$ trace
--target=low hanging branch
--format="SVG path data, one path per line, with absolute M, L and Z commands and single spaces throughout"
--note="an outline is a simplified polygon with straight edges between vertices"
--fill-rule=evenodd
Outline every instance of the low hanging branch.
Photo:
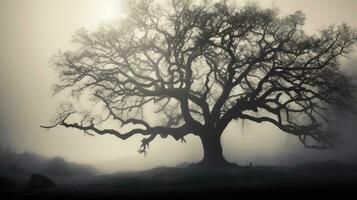
M 63 126 L 67 128 L 73 128 L 78 129 L 83 131 L 87 134 L 93 136 L 92 132 L 99 135 L 112 134 L 120 139 L 125 140 L 130 137 L 136 134 L 146 135 L 150 136 L 142 139 L 142 143 L 139 150 L 140 153 L 144 153 L 146 155 L 147 151 L 145 150 L 149 147 L 149 143 L 155 138 L 157 134 L 161 133 L 162 134 L 170 135 L 176 140 L 181 139 L 182 142 L 185 142 L 184 136 L 193 131 L 188 127 L 184 125 L 176 128 L 171 128 L 159 126 L 153 127 L 146 126 L 145 129 L 136 128 L 124 133 L 121 133 L 113 129 L 98 129 L 91 120 L 89 125 L 85 125 L 76 123 L 69 123 L 65 121 L 73 114 L 76 112 L 63 112 L 58 119 L 59 120 L 52 125 L 48 126 L 39 126 L 42 128 L 49 129 L 54 128 L 58 126 Z M 124 123 L 133 123 L 146 124 L 145 122 L 141 122 L 141 120 L 128 120 Z

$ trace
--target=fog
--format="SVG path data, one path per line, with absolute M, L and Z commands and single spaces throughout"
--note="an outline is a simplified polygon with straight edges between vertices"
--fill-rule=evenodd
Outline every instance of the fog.
M 186 137 L 187 143 L 180 143 L 169 137 L 165 139 L 158 138 L 150 144 L 149 152 L 147 156 L 138 153 L 140 142 L 143 136 L 136 136 L 124 141 L 118 139 L 110 135 L 90 137 L 77 130 L 61 128 L 47 130 L 41 129 L 40 125 L 46 124 L 55 112 L 58 104 L 66 98 L 65 94 L 51 97 L 51 85 L 56 83 L 57 78 L 54 69 L 50 67 L 49 59 L 60 49 L 67 50 L 71 48 L 71 38 L 75 31 L 82 27 L 93 31 L 100 23 L 112 23 L 115 18 L 123 16 L 124 12 L 120 1 L 105 0 L 1 0 L 0 5 L 0 105 L 0 145 L 16 152 L 29 152 L 48 157 L 62 157 L 72 162 L 90 164 L 105 172 L 112 172 L 118 170 L 133 170 L 146 169 L 158 166 L 174 166 L 183 162 L 196 162 L 202 158 L 202 148 L 199 138 L 192 136 Z M 335 149 L 320 151 L 322 150 L 305 149 L 295 136 L 288 135 L 271 125 L 266 123 L 261 124 L 245 121 L 243 126 L 241 121 L 231 123 L 226 129 L 222 139 L 222 143 L 225 157 L 230 161 L 245 165 L 251 162 L 256 165 L 288 165 L 313 160 L 338 159 L 353 162 L 357 162 L 357 138 L 355 132 L 357 119 L 351 115 L 343 117 L 338 116 L 341 135 Z M 297 10 L 301 10 L 305 13 L 307 18 L 305 28 L 306 32 L 313 33 L 329 24 L 345 22 L 357 28 L 357 14 L 355 10 L 357 6 L 357 1 L 351 0 L 324 0 L 320 1 L 298 0 L 262 0 L 257 2 L 264 7 L 275 7 L 279 9 L 282 15 L 289 14 Z M 342 69 L 352 76 L 357 77 L 357 52 L 342 61 Z M 238 1 L 242 4 L 247 1 Z

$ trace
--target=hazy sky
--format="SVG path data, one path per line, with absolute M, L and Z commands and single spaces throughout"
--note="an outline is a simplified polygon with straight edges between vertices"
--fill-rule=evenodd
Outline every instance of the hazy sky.
M 187 137 L 187 144 L 182 144 L 171 139 L 158 139 L 150 144 L 149 155 L 145 158 L 137 152 L 142 136 L 134 137 L 126 141 L 119 140 L 110 135 L 92 137 L 84 136 L 82 132 L 63 128 L 59 128 L 48 131 L 41 129 L 38 125 L 45 124 L 53 115 L 59 102 L 63 100 L 63 96 L 51 97 L 50 92 L 51 84 L 55 83 L 56 78 L 54 70 L 48 65 L 52 55 L 59 49 L 65 50 L 69 49 L 71 37 L 76 30 L 82 27 L 93 29 L 100 23 L 107 22 L 122 14 L 120 7 L 120 1 L 110 0 L 0 0 L 0 137 L 0 145 L 7 146 L 16 151 L 29 151 L 47 156 L 61 156 L 71 161 L 93 164 L 107 170 L 120 169 L 139 169 L 161 165 L 172 165 L 185 161 L 199 161 L 202 156 L 202 148 L 197 137 Z M 222 141 L 225 156 L 228 160 L 235 161 L 245 164 L 251 161 L 263 163 L 277 163 L 296 153 L 296 149 L 302 150 L 304 157 L 322 154 L 314 150 L 304 150 L 294 137 L 286 135 L 271 125 L 248 123 L 242 128 L 240 123 L 234 123 L 227 128 Z M 264 0 L 258 2 L 265 7 L 276 7 L 280 9 L 282 15 L 288 14 L 301 9 L 306 15 L 307 19 L 305 27 L 307 31 L 311 33 L 332 23 L 340 23 L 345 22 L 357 28 L 357 0 Z M 356 67 L 357 57 L 355 52 L 348 61 L 344 62 L 345 68 Z M 322 153 L 332 155 L 331 151 Z

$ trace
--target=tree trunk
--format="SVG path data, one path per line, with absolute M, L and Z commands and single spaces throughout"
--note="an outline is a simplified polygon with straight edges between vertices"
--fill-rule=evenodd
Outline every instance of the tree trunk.
M 226 167 L 233 166 L 234 164 L 227 162 L 223 156 L 223 154 L 222 147 L 220 139 L 221 135 L 219 134 L 212 133 L 208 133 L 201 136 L 200 137 L 202 142 L 204 155 L 202 161 L 200 161 L 197 165 L 198 167 L 215 168 Z

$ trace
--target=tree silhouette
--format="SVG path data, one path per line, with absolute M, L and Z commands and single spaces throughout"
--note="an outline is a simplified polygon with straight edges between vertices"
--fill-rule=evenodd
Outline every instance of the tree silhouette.
M 61 126 L 82 130 L 89 134 L 111 134 L 123 140 L 138 134 L 144 135 L 139 152 L 145 153 L 150 142 L 157 136 L 165 137 L 170 136 L 177 140 L 185 141 L 184 137 L 189 134 L 197 135 L 202 141 L 204 153 L 203 159 L 198 165 L 213 167 L 225 166 L 229 164 L 223 157 L 220 137 L 229 123 L 234 120 L 249 120 L 260 123 L 268 122 L 276 126 L 286 133 L 296 135 L 306 147 L 323 149 L 332 147 L 335 134 L 329 130 L 330 123 L 327 112 L 332 109 L 348 109 L 354 89 L 348 77 L 342 74 L 339 69 L 339 60 L 350 52 L 353 44 L 357 39 L 356 31 L 345 24 L 327 27 L 311 37 L 302 30 L 305 18 L 303 13 L 299 11 L 281 18 L 275 9 L 264 9 L 251 3 L 239 8 L 224 1 L 212 5 L 204 1 L 199 3 L 187 0 L 173 0 L 161 6 L 154 1 L 129 1 L 127 17 L 117 24 L 105 25 L 93 32 L 82 30 L 78 31 L 73 40 L 80 47 L 76 50 L 58 54 L 52 59 L 60 75 L 60 83 L 55 86 L 55 93 L 68 88 L 73 96 L 78 96 L 88 91 L 92 96 L 94 101 L 104 105 L 105 111 L 100 119 L 87 114 L 82 115 L 71 108 L 64 108 L 50 126 L 41 126 L 46 129 Z M 103 129 L 100 125 L 109 120 L 113 120 L 130 130 Z M 146 114 L 151 109 L 158 120 L 154 123 L 150 123 Z M 73 115 L 82 117 L 78 123 L 74 122 Z

